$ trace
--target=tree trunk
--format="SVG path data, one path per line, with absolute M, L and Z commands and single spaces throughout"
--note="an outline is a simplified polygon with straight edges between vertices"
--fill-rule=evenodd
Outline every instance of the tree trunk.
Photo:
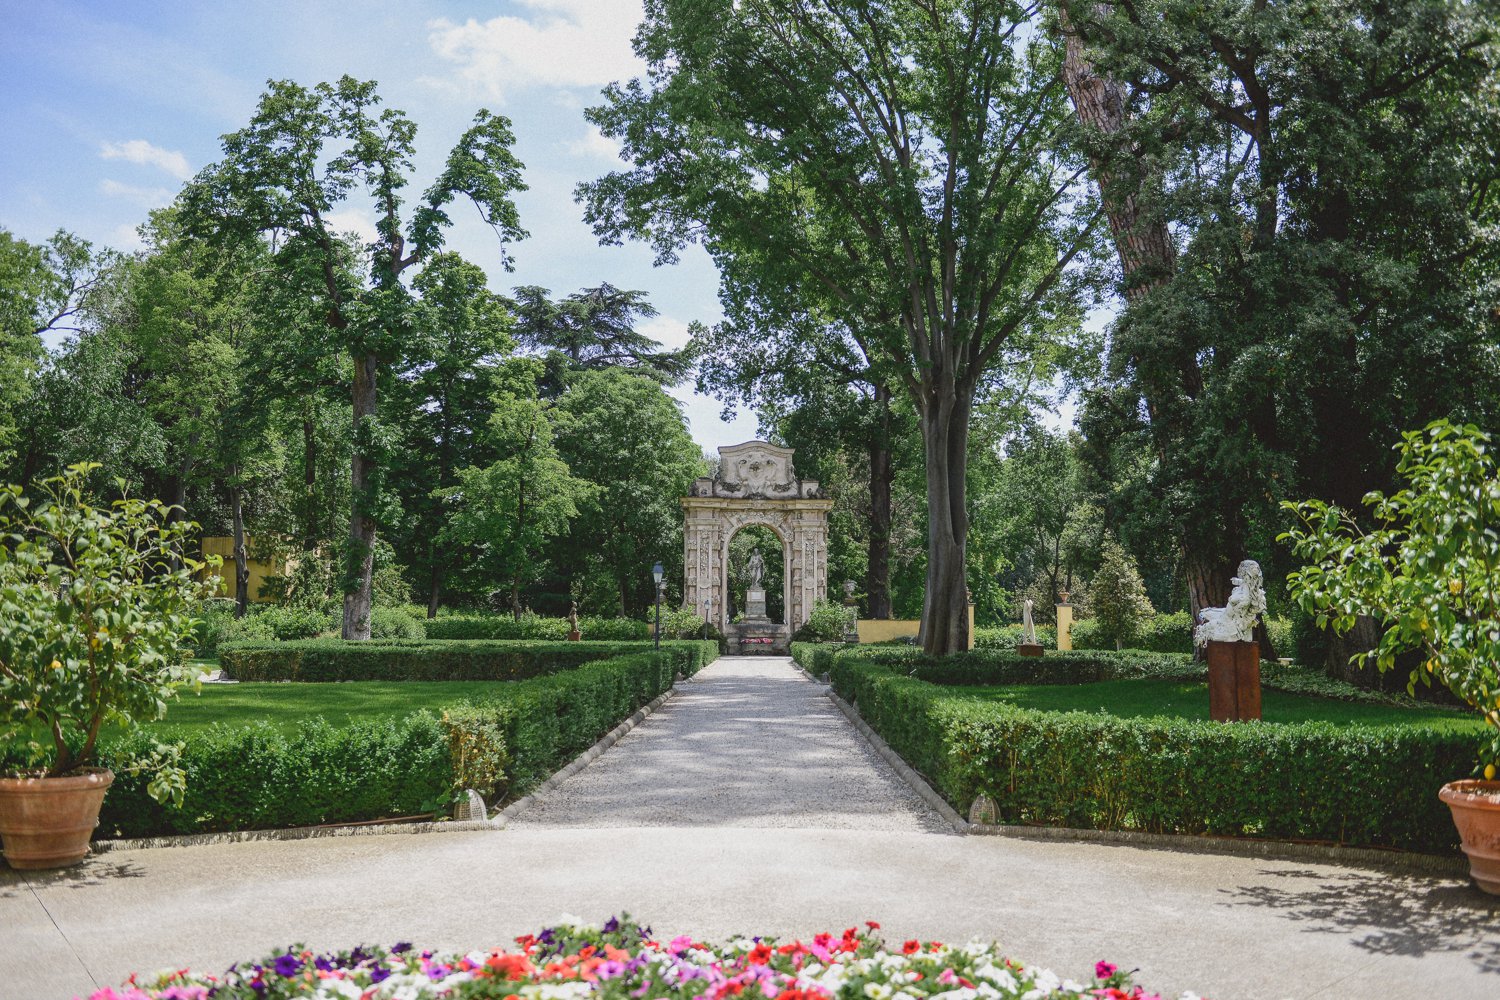
M 243 511 L 243 489 L 238 483 L 238 469 L 231 471 L 233 484 L 229 491 L 230 496 L 236 606 L 235 616 L 242 619 L 247 612 L 249 600 L 249 572 L 245 538 Z
M 376 390 L 377 360 L 371 355 L 357 355 L 354 359 L 353 413 L 354 419 L 354 445 L 351 458 L 351 514 L 345 568 L 345 594 L 343 610 L 342 635 L 344 639 L 361 641 L 370 639 L 370 619 L 372 600 L 371 584 L 376 526 L 370 511 L 373 498 L 368 496 L 370 470 L 374 463 L 366 453 L 368 432 L 376 412 Z
M 869 446 L 869 483 L 871 503 L 866 586 L 868 617 L 872 619 L 890 619 L 892 615 L 890 588 L 890 537 L 892 520 L 891 495 L 894 475 L 890 437 L 890 392 L 878 383 L 874 389 L 875 403 L 880 408 L 878 429 Z
M 436 617 L 440 601 L 441 589 L 441 574 L 436 561 L 435 545 L 429 548 L 430 579 L 429 584 L 429 594 L 426 617 L 430 620 Z
M 317 475 L 316 467 L 317 457 L 317 445 L 314 421 L 310 415 L 305 415 L 302 421 L 304 456 L 305 517 L 303 527 L 303 542 L 305 550 L 309 552 L 316 546 L 318 539 L 316 508 L 314 497 Z
M 928 543 L 926 584 L 920 640 L 927 655 L 942 655 L 968 651 L 968 606 L 966 576 L 966 538 L 967 534 L 966 473 L 970 402 L 969 394 L 950 385 L 938 387 L 924 403 L 922 415 L 928 508 Z

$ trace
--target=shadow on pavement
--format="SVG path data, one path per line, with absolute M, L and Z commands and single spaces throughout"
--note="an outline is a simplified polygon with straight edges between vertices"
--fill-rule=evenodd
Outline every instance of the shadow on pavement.
M 1260 884 L 1224 890 L 1233 906 L 1247 905 L 1276 909 L 1290 920 L 1307 924 L 1307 932 L 1348 935 L 1351 945 L 1374 954 L 1419 957 L 1432 953 L 1465 953 L 1481 972 L 1500 975 L 1500 897 L 1489 897 L 1471 885 L 1395 874 L 1353 871 L 1336 872 L 1291 869 L 1261 871 L 1267 882 L 1283 878 L 1283 884 Z

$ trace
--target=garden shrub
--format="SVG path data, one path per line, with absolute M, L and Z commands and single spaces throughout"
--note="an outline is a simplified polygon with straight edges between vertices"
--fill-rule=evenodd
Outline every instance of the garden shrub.
M 375 607 L 371 613 L 371 638 L 376 639 L 421 640 L 427 638 L 423 620 L 414 617 L 401 608 L 387 608 Z
M 1000 660 L 966 665 L 962 656 L 939 660 L 808 649 L 829 664 L 834 687 L 911 766 L 923 773 L 961 813 L 982 792 L 996 802 L 1002 822 L 1155 832 L 1320 840 L 1346 844 L 1451 853 L 1458 844 L 1453 823 L 1435 793 L 1443 783 L 1473 768 L 1476 738 L 1420 726 L 1336 726 L 1326 723 L 1229 725 L 1205 721 L 1118 718 L 1103 714 L 1044 712 L 976 699 L 932 681 L 954 681 L 988 668 L 994 674 L 1007 670 L 1044 669 L 1049 657 L 1032 669 Z M 1101 670 L 1111 659 L 1123 669 L 1143 656 L 1098 657 Z M 1083 670 L 1084 658 L 1071 658 Z
M 1159 613 L 1139 623 L 1135 635 L 1130 642 L 1130 647 L 1164 653 L 1193 653 L 1192 622 L 1187 610 L 1168 613 Z M 1097 619 L 1089 618 L 1073 622 L 1070 633 L 1074 649 L 1114 649 L 1114 642 L 1105 636 Z M 1286 618 L 1266 617 L 1265 623 L 1277 656 L 1294 656 L 1292 622 Z M 1055 645 L 1055 632 L 1053 642 L 1044 644 Z
M 1009 624 L 996 627 L 976 627 L 975 632 L 975 649 L 1013 649 L 1022 642 L 1024 628 L 1019 624 Z M 1037 642 L 1046 647 L 1056 648 L 1056 627 L 1052 625 L 1036 624 L 1035 631 Z
M 359 721 L 340 728 L 318 719 L 287 735 L 265 721 L 242 727 L 219 726 L 183 737 L 181 759 L 187 776 L 185 797 L 180 805 L 157 803 L 146 794 L 146 778 L 135 774 L 135 764 L 155 747 L 149 733 L 138 733 L 103 746 L 100 761 L 117 772 L 102 809 L 100 829 L 110 836 L 134 837 L 337 823 L 445 811 L 465 788 L 475 788 L 489 799 L 512 798 L 525 793 L 642 706 L 670 688 L 681 667 L 683 650 L 664 647 L 586 663 L 572 670 L 516 682 L 475 702 L 453 705 L 438 716 L 423 710 L 401 719 Z
M 253 608 L 241 622 L 254 621 L 257 626 L 270 632 L 273 640 L 286 641 L 312 638 L 327 631 L 337 631 L 339 626 L 323 611 L 307 607 L 275 605 Z
M 794 633 L 793 639 L 797 641 L 833 643 L 842 641 L 854 625 L 853 614 L 849 608 L 829 600 L 816 601 L 807 621 Z
M 567 618 L 550 618 L 525 613 L 519 618 L 509 615 L 464 614 L 443 616 L 426 621 L 426 637 L 430 639 L 449 639 L 566 640 L 569 630 Z M 650 638 L 649 626 L 632 619 L 609 618 L 582 616 L 579 620 L 579 631 L 586 641 L 624 641 L 645 640 Z
M 429 640 L 423 641 L 373 640 L 355 643 L 336 639 L 315 639 L 291 642 L 230 644 L 221 649 L 221 665 L 231 678 L 242 681 L 287 681 L 320 682 L 377 680 L 392 681 L 498 681 L 523 679 L 569 669 L 590 661 L 641 651 L 644 643 Z M 662 651 L 673 657 L 681 673 L 690 677 L 719 654 L 717 642 L 672 641 L 662 643 Z

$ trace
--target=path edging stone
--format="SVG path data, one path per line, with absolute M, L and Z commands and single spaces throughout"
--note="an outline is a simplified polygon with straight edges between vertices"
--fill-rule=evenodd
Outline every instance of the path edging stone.
M 1195 853 L 1284 860 L 1298 860 L 1387 869 L 1428 876 L 1460 878 L 1468 877 L 1468 860 L 1462 856 L 1446 856 L 1374 849 L 1241 838 L 1200 837 L 1191 835 L 1002 824 L 968 823 L 920 774 L 909 766 L 862 718 L 855 707 L 848 704 L 830 687 L 797 664 L 799 670 L 811 681 L 825 685 L 828 696 L 895 771 L 960 834 L 1002 837 L 1032 841 L 1083 842 Z
M 503 827 L 512 819 L 531 806 L 538 795 L 550 790 L 580 772 L 653 713 L 677 692 L 677 684 L 673 686 L 614 728 L 591 747 L 524 796 L 516 800 L 497 812 L 489 822 L 496 826 Z

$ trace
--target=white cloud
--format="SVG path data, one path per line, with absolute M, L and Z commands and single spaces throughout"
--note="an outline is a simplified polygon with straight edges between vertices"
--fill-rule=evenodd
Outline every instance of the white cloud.
M 639 74 L 643 68 L 629 45 L 642 16 L 641 0 L 519 0 L 534 12 L 528 16 L 501 16 L 482 22 L 472 18 L 459 25 L 445 18 L 429 22 L 429 42 L 436 55 L 456 65 L 460 80 L 498 100 L 514 89 L 535 85 L 558 87 L 595 87 Z
M 331 231 L 338 234 L 355 233 L 364 244 L 374 243 L 378 238 L 378 232 L 373 218 L 367 212 L 357 209 L 347 209 L 329 213 L 324 218 L 326 224 Z
M 133 163 L 157 167 L 180 180 L 186 180 L 192 177 L 193 171 L 186 158 L 182 153 L 161 148 L 143 139 L 134 139 L 119 143 L 101 142 L 101 157 L 108 160 L 122 159 Z
M 107 195 L 128 200 L 146 207 L 158 207 L 171 203 L 175 193 L 168 188 L 158 187 L 144 187 L 126 184 L 107 178 L 101 181 L 100 190 Z
M 595 127 L 590 127 L 586 135 L 580 139 L 568 140 L 563 143 L 564 148 L 571 154 L 580 158 L 593 159 L 618 160 L 621 152 L 621 146 L 616 140 L 606 137 Z
M 669 349 L 675 350 L 684 347 L 690 339 L 689 324 L 663 314 L 637 323 L 636 328 L 638 332 L 659 342 Z
M 131 251 L 142 249 L 144 245 L 136 225 L 126 223 L 116 226 L 111 233 L 110 246 L 116 250 Z

